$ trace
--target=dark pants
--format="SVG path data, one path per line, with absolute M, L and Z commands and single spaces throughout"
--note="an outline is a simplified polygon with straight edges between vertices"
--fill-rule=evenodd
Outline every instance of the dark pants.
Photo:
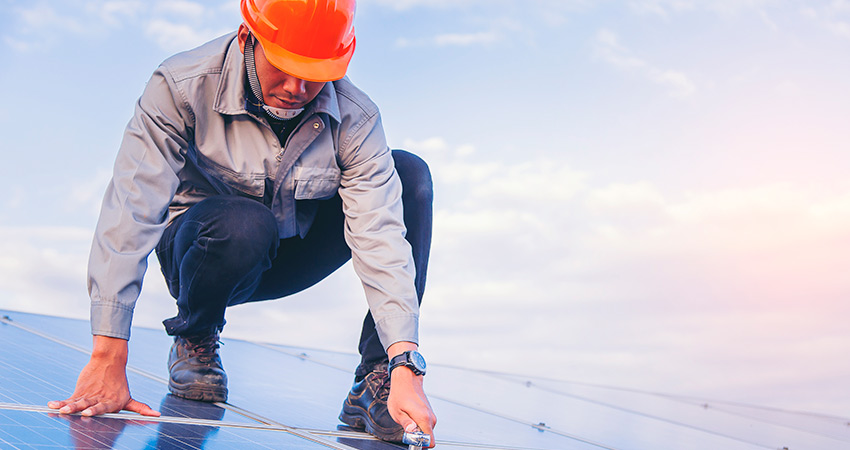
M 169 335 L 195 336 L 211 334 L 223 328 L 226 307 L 243 303 L 280 298 L 299 292 L 317 283 L 328 276 L 351 258 L 351 252 L 344 239 L 344 218 L 340 196 L 336 195 L 332 199 L 318 201 L 317 215 L 309 231 L 304 238 L 279 239 L 276 222 L 270 210 L 258 201 L 238 196 L 217 196 L 206 199 L 193 206 L 167 227 L 156 250 L 170 293 L 177 299 L 178 315 L 163 322 Z M 416 156 L 401 150 L 392 150 L 395 166 L 403 187 L 402 198 L 407 241 L 411 244 L 416 273 L 415 286 L 420 304 L 424 292 L 432 229 L 432 184 L 429 170 L 425 162 Z M 370 312 L 364 320 L 359 346 L 362 361 L 356 375 L 363 376 L 376 364 L 388 358 L 379 340 Z

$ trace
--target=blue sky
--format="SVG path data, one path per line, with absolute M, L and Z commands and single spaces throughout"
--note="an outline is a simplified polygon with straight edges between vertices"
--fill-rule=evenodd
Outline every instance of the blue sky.
M 847 412 L 850 339 L 844 321 L 850 311 L 850 179 L 845 175 L 850 164 L 850 2 L 771 0 L 635 0 L 631 1 L 555 0 L 360 0 L 356 24 L 358 46 L 348 75 L 380 105 L 390 145 L 415 151 L 430 163 L 436 182 L 435 239 L 422 321 L 422 348 L 431 361 L 835 413 Z M 235 29 L 240 22 L 236 1 L 1 1 L 0 9 L 0 143 L 6 160 L 0 169 L 0 308 L 87 318 L 85 266 L 99 204 L 124 127 L 148 77 L 163 58 Z M 353 352 L 365 302 L 356 278 L 348 266 L 316 288 L 283 301 L 237 307 L 228 312 L 227 335 Z M 134 323 L 150 327 L 174 311 L 153 257 Z

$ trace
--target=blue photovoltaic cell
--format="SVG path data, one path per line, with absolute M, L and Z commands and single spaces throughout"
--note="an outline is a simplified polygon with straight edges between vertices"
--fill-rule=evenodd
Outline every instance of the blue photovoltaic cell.
M 90 418 L 49 414 L 43 409 L 47 401 L 65 398 L 73 391 L 77 375 L 88 359 L 88 355 L 72 348 L 90 349 L 91 338 L 87 321 L 0 311 L 25 330 L 7 323 L 0 324 L 0 449 L 97 448 L 155 449 L 294 448 L 352 448 L 366 450 L 388 450 L 404 448 L 346 432 L 336 417 L 353 380 L 352 372 L 359 360 L 357 355 L 287 346 L 223 339 L 222 358 L 229 377 L 230 396 L 227 407 L 178 399 L 167 393 L 165 360 L 172 340 L 161 330 L 134 328 L 130 344 L 129 379 L 133 396 L 168 416 L 212 421 L 216 424 L 153 422 L 108 417 Z M 431 364 L 425 387 L 438 418 L 437 442 L 440 449 L 455 450 L 475 448 L 544 450 L 597 449 L 713 449 L 736 450 L 767 449 L 809 449 L 850 450 L 850 429 L 845 418 L 798 413 L 719 402 L 535 378 L 483 372 Z M 324 446 L 284 431 L 283 425 L 301 434 L 316 430 L 330 443 Z M 232 410 L 230 404 L 246 411 L 247 416 Z M 58 342 L 48 340 L 36 333 L 52 335 Z

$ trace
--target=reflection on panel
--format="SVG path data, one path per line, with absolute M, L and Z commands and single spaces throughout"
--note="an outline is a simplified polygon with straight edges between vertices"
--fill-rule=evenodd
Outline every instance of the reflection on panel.
M 158 423 L 141 420 L 132 420 L 98 417 L 84 417 L 0 409 L 0 443 L 4 444 L 1 448 L 57 448 L 83 450 L 101 449 L 209 450 L 242 448 L 261 449 L 303 449 L 307 450 L 327 448 L 281 431 L 248 429 L 177 423 Z

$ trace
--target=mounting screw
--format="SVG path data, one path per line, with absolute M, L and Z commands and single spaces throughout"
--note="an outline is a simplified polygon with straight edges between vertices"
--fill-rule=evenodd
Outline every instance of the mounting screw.
M 551 428 L 547 426 L 545 422 L 539 422 L 538 424 L 534 425 L 532 425 L 533 427 L 534 428 L 541 432 L 545 431 L 545 429 Z

